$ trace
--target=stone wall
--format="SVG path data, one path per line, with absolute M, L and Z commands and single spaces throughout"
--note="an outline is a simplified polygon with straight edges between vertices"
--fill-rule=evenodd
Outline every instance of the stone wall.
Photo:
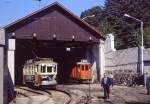
M 108 34 L 107 38 L 105 42 L 105 52 L 104 50 L 105 56 L 105 71 L 108 72 L 106 71 L 122 70 L 131 70 L 136 72 L 140 72 L 139 59 L 139 51 L 140 51 L 138 47 L 128 48 L 129 49 L 115 50 L 113 43 L 114 45 L 114 36 L 112 34 Z M 145 74 L 146 72 L 150 74 L 150 48 L 145 48 L 143 53 L 144 53 L 144 66 Z

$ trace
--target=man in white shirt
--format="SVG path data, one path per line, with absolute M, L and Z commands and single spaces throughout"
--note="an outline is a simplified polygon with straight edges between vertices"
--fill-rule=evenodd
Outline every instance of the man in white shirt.
M 111 85 L 113 86 L 113 74 L 111 73 L 110 72 L 109 77 L 111 81 Z
M 104 76 L 101 81 L 101 86 L 103 87 L 104 91 L 104 97 L 105 99 L 109 99 L 110 87 L 111 83 L 112 84 L 110 79 L 111 78 L 107 77 L 106 73 L 104 73 Z

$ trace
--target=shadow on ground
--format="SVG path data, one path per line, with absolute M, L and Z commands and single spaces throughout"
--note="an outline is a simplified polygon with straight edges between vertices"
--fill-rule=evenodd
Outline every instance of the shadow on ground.
M 126 104 L 150 104 L 150 101 L 146 102 L 126 102 Z
M 104 96 L 99 96 L 96 98 L 100 99 L 104 99 Z

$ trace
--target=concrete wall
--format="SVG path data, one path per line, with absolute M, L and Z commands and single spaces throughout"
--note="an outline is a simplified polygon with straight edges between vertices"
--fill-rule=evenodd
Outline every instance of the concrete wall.
M 128 72 L 137 73 L 137 72 L 142 74 L 143 72 L 141 69 L 141 65 L 140 61 L 141 59 L 141 55 L 140 51 L 141 52 L 140 48 L 136 47 L 125 49 L 119 50 L 115 50 L 114 45 L 114 36 L 112 34 L 108 34 L 108 35 L 104 44 L 105 44 L 104 50 L 106 51 L 104 51 L 105 61 L 104 59 L 105 63 L 105 72 L 110 72 L 114 73 L 114 77 L 120 75 L 121 75 L 122 70 L 124 73 L 122 74 L 128 74 Z M 138 83 L 140 84 L 144 84 L 144 81 L 146 81 L 146 77 L 150 75 L 150 48 L 145 48 L 143 53 L 144 58 L 144 76 L 141 76 L 141 77 Z M 119 72 L 120 74 L 116 74 L 117 71 L 117 73 Z M 120 79 L 115 79 L 118 80 Z
M 3 74 L 4 68 L 4 53 L 5 43 L 5 39 L 4 30 L 2 29 L 0 29 L 0 104 L 3 104 L 4 102 L 4 98 L 3 100 L 4 96 L 3 98 L 4 92 L 4 83 L 3 85 L 4 81 L 4 72 Z
M 105 71 L 108 72 L 106 71 L 122 70 L 132 70 L 136 72 L 140 72 L 140 62 L 139 64 L 140 53 L 139 53 L 140 51 L 138 47 L 128 48 L 129 49 L 116 50 L 114 47 L 114 38 L 113 34 L 108 34 L 108 35 L 104 44 L 105 48 L 104 46 L 105 61 L 104 59 L 105 63 Z M 144 73 L 149 73 L 150 75 L 150 48 L 145 48 L 144 51 L 144 71 L 145 69 Z

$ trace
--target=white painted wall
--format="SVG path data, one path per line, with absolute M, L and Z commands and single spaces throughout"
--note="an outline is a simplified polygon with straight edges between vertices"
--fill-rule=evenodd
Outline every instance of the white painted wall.
M 104 46 L 105 44 L 105 52 L 115 51 L 116 50 L 114 46 L 114 38 L 113 34 L 107 34 L 105 42 Z
M 93 81 L 97 80 L 101 80 L 100 79 L 103 75 L 105 68 L 104 66 L 105 64 L 104 49 L 104 41 L 100 40 L 99 44 L 96 44 L 87 49 L 86 56 L 86 57 L 89 63 L 90 62 L 92 66 L 92 72 L 93 80 L 92 78 Z
M 13 82 L 13 84 L 15 84 L 14 79 L 15 77 L 14 73 L 15 75 L 14 71 L 15 73 L 14 69 L 15 71 L 14 67 L 15 69 L 15 39 L 9 39 L 8 42 L 8 49 L 7 56 L 8 54 L 7 59 L 8 57 L 7 62 L 8 60 L 7 64 L 8 62 L 8 67 L 11 77 L 11 78 Z
M 101 40 L 99 46 L 99 61 L 100 59 L 99 63 L 100 67 L 100 72 L 101 78 L 102 78 L 105 72 L 105 50 L 104 52 L 105 48 L 104 44 L 105 46 L 104 41 Z

